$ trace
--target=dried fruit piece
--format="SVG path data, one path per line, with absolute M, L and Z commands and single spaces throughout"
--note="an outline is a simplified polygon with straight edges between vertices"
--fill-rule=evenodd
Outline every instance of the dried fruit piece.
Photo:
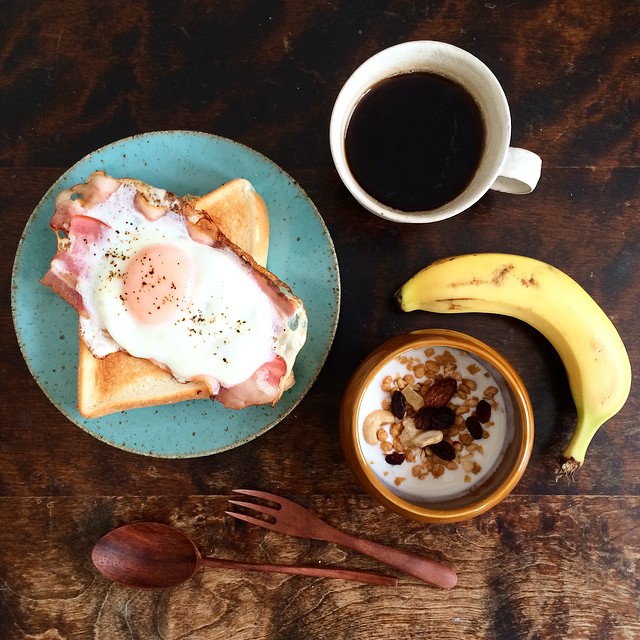
M 487 423 L 491 417 L 491 413 L 492 409 L 490 403 L 483 399 L 479 401 L 476 407 L 476 415 L 478 419 L 481 423 Z
M 398 452 L 394 452 L 386 455 L 385 460 L 388 464 L 393 465 L 399 465 L 403 463 L 405 459 L 405 454 Z
M 482 439 L 483 435 L 483 429 L 479 419 L 475 414 L 466 418 L 465 423 L 468 431 L 471 436 L 475 439 Z
M 391 397 L 391 413 L 399 420 L 403 419 L 406 411 L 407 401 L 405 396 L 400 390 L 395 390 Z
M 401 424 L 402 430 L 399 436 L 398 436 L 402 444 L 406 447 L 411 447 L 411 441 L 413 437 L 419 433 L 415 426 L 415 422 L 412 417 L 408 417 L 403 420 Z
M 455 459 L 456 453 L 454 448 L 447 440 L 443 440 L 437 444 L 429 445 L 429 449 L 431 450 L 433 454 L 446 461 L 451 461 Z
M 402 390 L 402 394 L 406 399 L 409 405 L 416 411 L 417 411 L 424 406 L 424 400 L 422 396 L 409 385 Z
M 455 412 L 447 406 L 441 407 L 424 407 L 417 412 L 414 418 L 416 428 L 420 430 L 443 430 L 447 429 L 453 425 L 455 421 Z
M 436 408 L 445 406 L 453 397 L 457 389 L 458 382 L 454 378 L 446 377 L 439 380 L 434 381 L 432 385 L 429 387 L 424 395 L 424 401 L 425 407 L 434 407 Z

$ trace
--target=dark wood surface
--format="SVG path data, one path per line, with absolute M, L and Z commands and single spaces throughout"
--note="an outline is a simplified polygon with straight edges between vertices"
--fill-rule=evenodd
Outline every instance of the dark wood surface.
M 576 415 L 561 362 L 548 342 L 525 324 L 504 317 L 403 314 L 392 305 L 392 293 L 413 273 L 436 258 L 471 251 L 507 251 L 539 257 L 568 272 L 598 300 L 619 329 L 636 369 L 639 363 L 640 237 L 640 7 L 629 0 L 544 2 L 401 1 L 85 2 L 78 0 L 11 0 L 0 2 L 0 185 L 3 227 L 0 237 L 0 367 L 0 639 L 114 638 L 365 639 L 439 638 L 631 639 L 640 637 L 640 404 L 635 388 L 623 410 L 594 438 L 586 463 L 571 483 L 554 481 L 552 464 L 570 437 Z M 289 418 L 261 437 L 225 454 L 173 461 L 139 456 L 103 444 L 63 418 L 29 375 L 13 332 L 9 290 L 13 258 L 24 225 L 43 194 L 64 170 L 95 148 L 132 134 L 160 129 L 191 129 L 223 135 L 261 151 L 294 177 L 315 202 L 334 240 L 341 269 L 342 309 L 333 349 L 315 385 Z M 513 494 L 487 514 L 459 525 L 428 526 L 393 515 L 372 501 L 346 467 L 338 438 L 337 413 L 343 387 L 360 360 L 384 339 L 409 330 L 437 325 L 466 331 L 492 344 L 512 362 L 529 388 L 538 428 L 531 463 Z M 429 226 L 398 226 L 369 215 L 346 193 L 333 168 L 326 138 L 330 111 L 339 88 L 356 66 L 379 49 L 402 41 L 427 38 L 447 41 L 471 51 L 490 66 L 504 86 L 513 113 L 513 142 L 543 156 L 543 173 L 537 190 L 526 198 L 490 193 L 464 215 Z M 291 538 L 237 523 L 223 514 L 232 488 L 241 486 L 265 489 L 293 498 L 336 526 L 386 544 L 442 560 L 459 571 L 459 587 L 444 593 L 404 576 L 396 589 L 338 581 L 206 570 L 182 586 L 162 592 L 140 592 L 113 585 L 95 573 L 89 556 L 93 543 L 113 526 L 144 519 L 174 524 L 192 536 L 204 554 L 266 562 L 303 563 L 381 571 L 377 562 L 327 543 Z

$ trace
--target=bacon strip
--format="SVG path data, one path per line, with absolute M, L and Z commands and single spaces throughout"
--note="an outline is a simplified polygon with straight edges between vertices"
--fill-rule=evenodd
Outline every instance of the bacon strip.
M 43 277 L 40 282 L 44 285 L 50 288 L 77 311 L 81 315 L 86 316 L 86 311 L 81 297 L 75 288 L 75 281 L 73 284 L 61 276 L 60 273 L 50 269 Z
M 76 288 L 77 280 L 86 265 L 86 245 L 82 242 L 74 242 L 68 237 L 58 235 L 63 229 L 54 229 L 57 233 L 58 247 L 49 270 L 41 280 L 42 284 L 49 287 L 59 295 L 81 315 L 86 316 L 86 310 L 82 299 Z M 96 239 L 104 232 L 106 225 L 100 221 L 85 215 L 82 207 L 76 208 L 83 213 L 70 214 L 70 208 L 64 208 L 64 217 L 60 216 L 55 222 L 65 224 L 70 237 Z
M 96 205 L 106 201 L 122 185 L 119 181 L 106 175 L 102 172 L 94 172 L 86 183 L 81 183 L 59 193 L 55 200 L 55 213 L 50 223 L 51 229 L 68 231 L 71 220 L 77 215 L 81 215 Z
M 252 376 L 242 383 L 229 388 L 220 388 L 217 398 L 226 408 L 241 409 L 249 405 L 274 404 L 280 397 L 283 391 L 281 383 L 286 373 L 287 367 L 283 359 L 279 357 L 275 358 L 261 366 Z

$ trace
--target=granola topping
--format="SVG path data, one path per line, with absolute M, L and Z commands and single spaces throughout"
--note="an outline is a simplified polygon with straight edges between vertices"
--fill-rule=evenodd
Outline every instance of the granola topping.
M 372 470 L 391 488 L 411 499 L 437 499 L 462 495 L 490 474 L 503 455 L 506 437 L 506 418 L 504 402 L 498 384 L 483 362 L 464 351 L 439 347 L 423 350 L 412 350 L 398 357 L 378 374 L 367 391 L 361 407 L 360 424 L 373 422 L 371 414 L 393 418 L 376 426 L 375 437 L 370 426 L 367 432 L 367 445 L 363 445 Z

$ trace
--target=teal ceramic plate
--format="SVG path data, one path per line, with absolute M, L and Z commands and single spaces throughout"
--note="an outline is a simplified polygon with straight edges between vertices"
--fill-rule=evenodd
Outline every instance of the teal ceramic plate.
M 97 438 L 118 448 L 145 455 L 170 458 L 197 457 L 224 451 L 249 441 L 276 425 L 300 402 L 319 374 L 333 341 L 339 313 L 340 289 L 338 265 L 331 237 L 315 206 L 293 179 L 267 158 L 241 144 L 209 134 L 185 131 L 166 131 L 137 135 L 106 146 L 86 156 L 61 176 L 45 195 L 29 219 L 18 247 L 12 278 L 12 307 L 15 329 L 22 352 L 34 378 L 54 405 L 71 421 Z M 55 196 L 60 190 L 85 180 L 92 171 L 100 169 L 116 177 L 131 176 L 179 194 L 202 195 L 233 178 L 243 177 L 251 181 L 265 200 L 270 214 L 270 242 L 268 268 L 288 284 L 305 303 L 309 320 L 309 337 L 295 364 L 296 383 L 274 407 L 253 407 L 238 411 L 229 410 L 214 402 L 202 400 L 128 411 L 92 420 L 84 419 L 77 410 L 77 316 L 75 311 L 50 290 L 39 283 L 55 251 L 55 237 L 49 227 Z

